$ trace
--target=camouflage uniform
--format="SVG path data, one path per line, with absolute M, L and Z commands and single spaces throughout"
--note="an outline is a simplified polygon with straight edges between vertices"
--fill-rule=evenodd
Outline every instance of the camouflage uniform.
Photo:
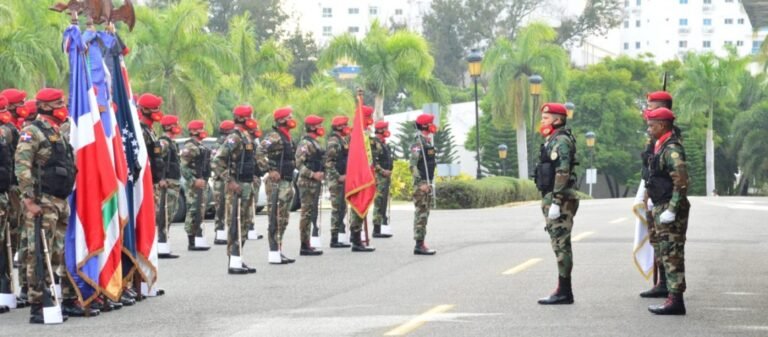
M 318 207 L 319 199 L 322 188 L 322 182 L 316 180 L 311 176 L 315 173 L 325 171 L 323 163 L 324 151 L 318 141 L 310 136 L 306 136 L 298 143 L 295 159 L 296 166 L 299 172 L 298 185 L 301 200 L 300 231 L 300 236 L 302 245 L 309 246 L 310 236 L 310 224 L 317 226 Z M 316 232 L 314 236 L 320 235 Z
M 228 238 L 228 255 L 241 256 L 240 246 L 247 238 L 249 219 L 253 217 L 253 212 L 251 208 L 253 204 L 253 181 L 256 164 L 255 159 L 256 147 L 250 134 L 243 130 L 237 128 L 228 135 L 224 144 L 220 148 L 215 158 L 214 175 L 220 176 L 225 186 L 227 207 L 225 219 L 230 224 Z M 239 198 L 239 238 L 238 234 L 238 228 L 231 226 L 233 217 L 238 215 L 232 214 L 232 206 L 235 198 Z M 226 185 L 231 182 L 236 183 L 240 189 L 239 195 L 226 189 Z
M 255 233 L 255 224 L 254 219 L 258 201 L 260 188 L 262 183 L 263 172 L 257 163 L 255 170 L 252 186 L 253 194 L 253 202 L 252 209 L 253 211 L 248 218 L 248 228 L 249 232 L 253 230 L 257 239 L 263 237 L 259 234 Z M 260 153 L 260 140 L 254 137 L 253 142 L 256 149 L 254 156 L 255 156 L 254 160 L 258 163 L 258 153 Z
M 7 220 L 10 213 L 10 206 L 7 193 L 9 190 L 14 177 L 13 166 L 14 161 L 12 144 L 13 140 L 12 135 L 5 127 L 0 126 L 0 293 L 11 293 L 11 281 L 12 265 L 8 263 L 7 240 L 11 240 L 10 236 L 5 235 L 10 225 Z
M 377 192 L 374 203 L 373 217 L 374 233 L 378 233 L 379 229 L 381 225 L 389 226 L 389 221 L 387 213 L 387 209 L 389 202 L 389 192 L 391 184 L 391 176 L 383 176 L 382 171 L 393 171 L 393 165 L 392 151 L 386 141 L 376 137 L 371 137 L 371 143 L 372 155 L 375 171 L 376 184 Z
M 160 228 L 161 224 L 167 220 L 164 210 L 160 210 L 161 200 L 161 196 L 159 184 L 160 181 L 165 179 L 165 171 L 166 173 L 164 158 L 163 160 L 161 146 L 152 128 L 144 123 L 141 123 L 142 133 L 144 139 L 150 162 L 150 166 L 153 183 L 153 193 L 155 205 L 156 223 L 158 227 L 158 242 L 165 242 L 165 228 Z
M 166 227 L 159 232 L 158 242 L 167 242 L 167 235 L 171 224 L 178 208 L 180 189 L 181 168 L 180 167 L 179 150 L 174 140 L 164 134 L 159 140 L 161 150 L 160 154 L 165 164 L 165 171 L 164 176 L 167 184 L 166 191 L 166 212 L 168 219 L 166 223 Z M 160 193 L 156 193 L 156 199 L 158 199 Z
M 21 192 L 25 197 L 39 196 L 37 203 L 42 209 L 42 228 L 45 232 L 53 270 L 62 284 L 62 295 L 65 300 L 76 298 L 76 292 L 65 275 L 63 254 L 64 236 L 70 212 L 69 204 L 66 199 L 71 192 L 74 185 L 75 176 L 74 157 L 71 146 L 61 137 L 58 130 L 47 122 L 39 119 L 35 123 L 23 129 L 15 156 L 16 165 L 15 170 Z M 25 261 L 27 268 L 26 278 L 29 289 L 29 302 L 36 304 L 41 303 L 42 290 L 39 286 L 37 272 L 36 250 L 43 248 L 36 245 L 35 217 L 26 217 L 24 227 L 28 238 L 27 255 Z M 51 282 L 46 272 L 47 285 Z M 36 185 L 42 191 L 36 191 Z
M 419 134 L 415 143 L 411 146 L 410 167 L 412 174 L 414 188 L 413 197 L 415 207 L 414 220 L 414 240 L 419 241 L 424 241 L 427 231 L 427 224 L 430 211 L 432 204 L 432 193 L 422 191 L 420 187 L 426 184 L 432 184 L 434 181 L 434 173 L 436 166 L 436 150 L 433 145 L 431 139 Z
M 339 182 L 339 178 L 346 175 L 346 165 L 348 156 L 349 144 L 349 138 L 340 136 L 334 132 L 328 137 L 325 164 L 326 179 L 330 195 L 332 208 L 331 219 L 331 232 L 332 236 L 336 236 L 340 233 L 346 233 L 345 228 L 344 219 L 347 209 L 344 193 L 344 182 Z
M 267 185 L 265 186 L 270 207 L 270 218 L 272 216 L 271 204 L 277 203 L 277 219 L 270 219 L 270 223 L 268 236 L 269 240 L 269 248 L 271 252 L 281 251 L 283 236 L 289 221 L 290 208 L 294 197 L 294 192 L 291 185 L 295 166 L 295 155 L 294 146 L 289 136 L 282 133 L 277 127 L 273 127 L 274 131 L 270 132 L 262 141 L 258 159 L 259 165 L 263 171 L 275 171 L 279 172 L 281 177 L 278 182 L 271 181 L 267 181 Z M 277 200 L 274 200 L 272 195 L 274 187 L 277 187 Z
M 26 288 L 26 278 L 22 275 L 26 275 L 26 263 L 25 265 L 27 247 L 26 232 L 23 226 L 25 214 L 22 210 L 20 192 L 17 179 L 14 172 L 15 162 L 11 159 L 10 186 L 7 192 L 8 208 L 5 220 L 11 228 L 11 239 L 12 247 L 18 250 L 18 261 L 20 262 L 19 273 L 23 289 Z M 3 130 L 4 136 L 6 143 L 10 145 L 10 159 L 14 157 L 17 147 L 20 135 L 18 130 L 13 122 L 0 125 L 0 130 Z M 21 297 L 25 297 L 25 292 L 22 288 L 22 293 Z
M 202 179 L 206 181 L 206 185 L 211 172 L 210 163 L 211 154 L 209 149 L 204 146 L 198 139 L 193 137 L 185 142 L 181 155 L 181 173 L 185 180 L 185 191 L 187 211 L 185 219 L 185 230 L 188 236 L 203 237 L 203 232 L 201 226 L 205 211 L 204 205 L 205 201 L 205 187 L 203 187 L 202 192 L 194 186 L 196 179 Z M 198 215 L 200 222 L 194 221 Z
M 215 228 L 216 232 L 225 230 L 225 216 L 227 207 L 225 202 L 226 190 L 226 184 L 220 175 L 216 174 L 214 176 L 214 184 L 212 194 L 215 206 Z M 212 150 L 212 158 L 216 158 L 226 140 L 227 135 L 220 135 L 217 140 L 217 141 Z M 211 162 L 212 172 L 218 172 L 216 165 L 216 161 L 215 160 Z

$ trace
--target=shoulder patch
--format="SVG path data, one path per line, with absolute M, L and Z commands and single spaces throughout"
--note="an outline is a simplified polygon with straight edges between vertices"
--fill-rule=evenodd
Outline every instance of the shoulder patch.
M 678 157 L 680 156 L 679 153 L 675 152 L 674 152 L 671 153 L 671 158 L 674 159 L 680 158 Z
M 553 150 L 550 155 L 550 159 L 554 161 L 555 160 L 557 160 L 558 156 L 558 154 L 556 150 Z
M 415 144 L 411 146 L 411 152 L 414 154 L 419 154 L 421 150 L 421 148 L 420 146 Z
M 26 143 L 31 141 L 32 139 L 32 133 L 29 131 L 22 131 L 20 137 L 20 141 Z

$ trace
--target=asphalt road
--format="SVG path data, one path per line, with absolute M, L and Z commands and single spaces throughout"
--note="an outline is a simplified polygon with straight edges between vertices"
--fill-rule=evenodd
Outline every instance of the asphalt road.
M 325 255 L 318 257 L 298 257 L 298 213 L 293 213 L 285 242 L 287 255 L 298 258 L 293 265 L 268 265 L 266 241 L 249 241 L 244 248 L 244 260 L 259 271 L 251 275 L 228 275 L 224 247 L 216 246 L 208 252 L 188 252 L 182 224 L 174 224 L 171 233 L 172 247 L 181 259 L 160 261 L 160 285 L 168 294 L 93 318 L 73 318 L 59 326 L 34 326 L 27 323 L 28 311 L 23 309 L 0 315 L 0 336 L 375 336 L 404 334 L 416 336 L 768 336 L 768 198 L 719 198 L 691 198 L 692 208 L 686 249 L 688 290 L 685 294 L 688 316 L 660 317 L 648 313 L 646 307 L 661 301 L 638 298 L 638 293 L 651 286 L 634 267 L 631 254 L 634 228 L 630 199 L 583 201 L 573 231 L 575 262 L 573 277 L 576 304 L 568 306 L 539 306 L 535 300 L 553 291 L 557 278 L 556 266 L 538 206 L 532 203 L 508 207 L 472 210 L 433 211 L 429 224 L 428 243 L 439 252 L 432 257 L 414 256 L 411 229 L 413 212 L 401 206 L 392 211 L 395 236 L 390 239 L 374 239 L 375 253 L 353 253 L 346 249 L 327 249 L 329 212 L 323 212 Z M 266 217 L 258 216 L 257 229 L 266 232 Z M 210 242 L 213 228 L 207 226 Z

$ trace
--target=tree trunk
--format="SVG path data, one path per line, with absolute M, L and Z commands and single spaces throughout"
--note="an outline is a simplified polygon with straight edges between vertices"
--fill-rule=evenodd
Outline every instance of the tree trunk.
M 382 95 L 377 94 L 375 97 L 374 102 L 374 110 L 375 108 L 374 120 L 382 120 L 384 115 L 384 96 Z
M 713 129 L 713 109 L 710 109 L 710 112 L 708 124 L 708 128 L 706 132 L 705 156 L 706 170 L 706 187 L 705 196 L 711 195 L 715 189 L 715 177 L 714 152 Z
M 519 177 L 521 179 L 530 179 L 528 168 L 527 138 L 527 135 L 525 125 L 525 118 L 520 118 L 518 121 L 516 131 L 516 137 L 517 157 Z

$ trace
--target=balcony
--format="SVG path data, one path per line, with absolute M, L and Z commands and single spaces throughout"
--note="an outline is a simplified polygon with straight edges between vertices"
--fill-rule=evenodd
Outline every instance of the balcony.
M 681 27 L 678 29 L 678 33 L 681 34 L 689 34 L 690 32 L 690 28 L 688 27 Z

